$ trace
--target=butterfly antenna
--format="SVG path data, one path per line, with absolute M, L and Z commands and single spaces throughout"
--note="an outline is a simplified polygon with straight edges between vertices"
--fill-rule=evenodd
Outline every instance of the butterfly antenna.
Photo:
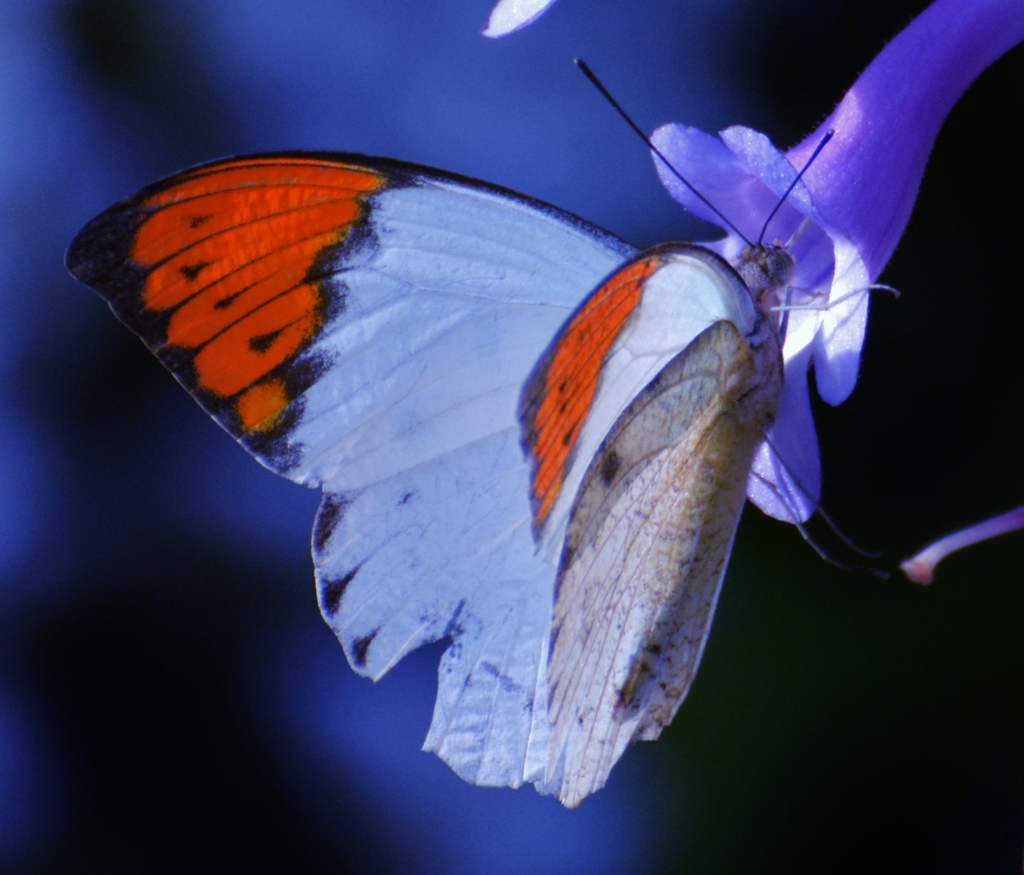
M 857 572 L 868 572 L 881 579 L 888 579 L 890 575 L 887 571 L 871 565 L 847 563 L 834 557 L 815 541 L 803 523 L 797 521 L 795 509 L 784 492 L 773 483 L 755 471 L 751 472 L 789 511 L 793 517 L 791 521 L 807 544 L 825 562 L 844 571 Z M 876 558 L 876 555 L 862 550 L 840 531 L 833 522 L 821 509 L 815 501 L 815 509 L 821 515 L 828 526 L 848 547 L 867 558 Z
M 582 59 L 577 58 L 573 61 L 581 71 L 647 146 L 664 164 L 680 182 L 686 186 L 694 195 L 710 209 L 749 246 L 753 245 L 749 239 L 716 207 L 682 175 L 631 118 Z
M 777 203 L 767 218 L 758 239 L 758 246 L 762 243 L 769 224 L 798 183 L 825 146 L 833 137 L 835 133 L 834 129 L 829 129 L 822 138 L 810 156 Z
M 784 469 L 786 474 L 793 482 L 800 491 L 813 505 L 816 511 L 822 518 L 830 530 L 851 550 L 866 558 L 880 558 L 882 554 L 877 552 L 868 551 L 860 547 L 842 532 L 820 505 L 812 496 L 811 492 L 804 486 L 797 475 L 787 463 L 779 449 L 765 432 L 764 440 Z M 783 501 L 796 517 L 795 509 L 783 497 Z M 760 475 L 756 475 L 772 489 L 775 484 L 771 484 Z

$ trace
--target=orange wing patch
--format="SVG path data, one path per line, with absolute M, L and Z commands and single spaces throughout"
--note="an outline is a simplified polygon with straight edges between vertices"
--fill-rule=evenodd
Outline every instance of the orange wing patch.
M 289 403 L 289 397 L 283 380 L 279 378 L 270 378 L 254 385 L 242 394 L 238 399 L 237 406 L 238 413 L 243 424 L 254 423 L 253 428 L 258 428 L 259 424 L 271 420 L 280 414 L 281 410 Z
M 555 503 L 571 463 L 572 453 L 598 389 L 601 372 L 608 353 L 640 301 L 644 284 L 661 262 L 660 256 L 656 254 L 642 257 L 624 267 L 591 295 L 568 321 L 554 341 L 528 382 L 520 404 L 524 446 L 533 464 L 531 492 L 535 531 L 542 529 Z
M 365 199 L 385 186 L 388 179 L 380 172 L 309 156 L 268 156 L 226 161 L 182 173 L 113 208 L 84 229 L 69 251 L 68 262 L 73 273 L 102 292 L 117 312 L 232 432 L 239 436 L 274 429 L 294 395 L 278 370 L 307 348 L 321 326 L 328 306 L 322 261 L 326 252 L 344 243 L 366 212 Z

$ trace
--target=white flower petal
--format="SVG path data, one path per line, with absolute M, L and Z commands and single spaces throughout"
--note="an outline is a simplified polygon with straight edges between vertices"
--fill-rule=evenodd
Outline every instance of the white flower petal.
M 832 236 L 835 255 L 835 275 L 831 287 L 830 300 L 837 301 L 853 291 L 866 290 L 836 304 L 824 313 L 814 347 L 815 374 L 818 391 L 823 400 L 834 406 L 843 402 L 852 392 L 857 380 L 861 350 L 865 333 L 870 293 L 865 289 L 870 281 L 867 267 L 856 247 L 843 236 L 836 233 Z
M 493 9 L 483 34 L 488 37 L 495 38 L 507 35 L 531 23 L 544 13 L 556 0 L 500 0 Z

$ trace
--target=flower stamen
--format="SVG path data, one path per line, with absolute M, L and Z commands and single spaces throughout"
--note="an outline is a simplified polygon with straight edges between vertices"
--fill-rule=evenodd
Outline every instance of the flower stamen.
M 900 567 L 912 581 L 924 585 L 932 583 L 936 566 L 943 559 L 950 554 L 982 541 L 1017 530 L 1024 529 L 1024 506 L 961 530 L 936 541 L 914 556 L 901 563 Z

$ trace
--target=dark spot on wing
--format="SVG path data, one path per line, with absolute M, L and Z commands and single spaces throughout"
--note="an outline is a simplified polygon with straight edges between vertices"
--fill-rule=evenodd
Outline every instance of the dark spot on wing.
M 337 611 L 346 588 L 359 571 L 362 566 L 357 566 L 341 577 L 323 580 L 320 587 L 321 603 L 322 610 L 329 615 L 334 615 Z
M 259 353 L 264 353 L 268 351 L 276 340 L 282 334 L 282 328 L 274 331 L 252 337 L 248 341 L 249 348 L 254 352 Z
M 213 305 L 214 309 L 221 310 L 226 309 L 237 301 L 238 299 L 244 292 L 244 290 L 227 296 L 216 301 Z
M 523 688 L 511 679 L 508 675 L 502 672 L 497 666 L 490 662 L 485 661 L 480 664 L 483 670 L 499 681 L 503 692 L 510 693 L 518 692 Z
M 445 628 L 441 637 L 448 637 L 461 632 L 462 628 L 459 622 L 460 616 L 465 606 L 465 600 L 463 599 L 458 603 L 452 616 Z
M 368 649 L 380 630 L 379 628 L 374 630 L 368 635 L 355 640 L 352 644 L 352 656 L 354 664 L 360 668 L 365 667 L 367 660 Z
M 180 269 L 180 273 L 190 282 L 195 281 L 201 272 L 210 265 L 210 262 L 200 262 L 192 265 L 183 265 Z
M 313 546 L 315 555 L 321 553 L 332 535 L 336 526 L 341 520 L 352 502 L 352 498 L 348 495 L 337 493 L 327 493 L 321 502 L 314 525 L 313 534 Z
M 404 505 L 409 503 L 415 496 L 415 492 L 410 491 L 405 493 L 401 498 L 399 502 L 400 505 Z
M 211 213 L 210 214 L 190 216 L 189 225 L 193 230 L 199 227 L 215 215 Z
M 606 486 L 610 485 L 616 476 L 620 468 L 621 461 L 619 454 L 615 451 L 610 449 L 603 452 L 600 464 L 600 474 L 602 481 Z

